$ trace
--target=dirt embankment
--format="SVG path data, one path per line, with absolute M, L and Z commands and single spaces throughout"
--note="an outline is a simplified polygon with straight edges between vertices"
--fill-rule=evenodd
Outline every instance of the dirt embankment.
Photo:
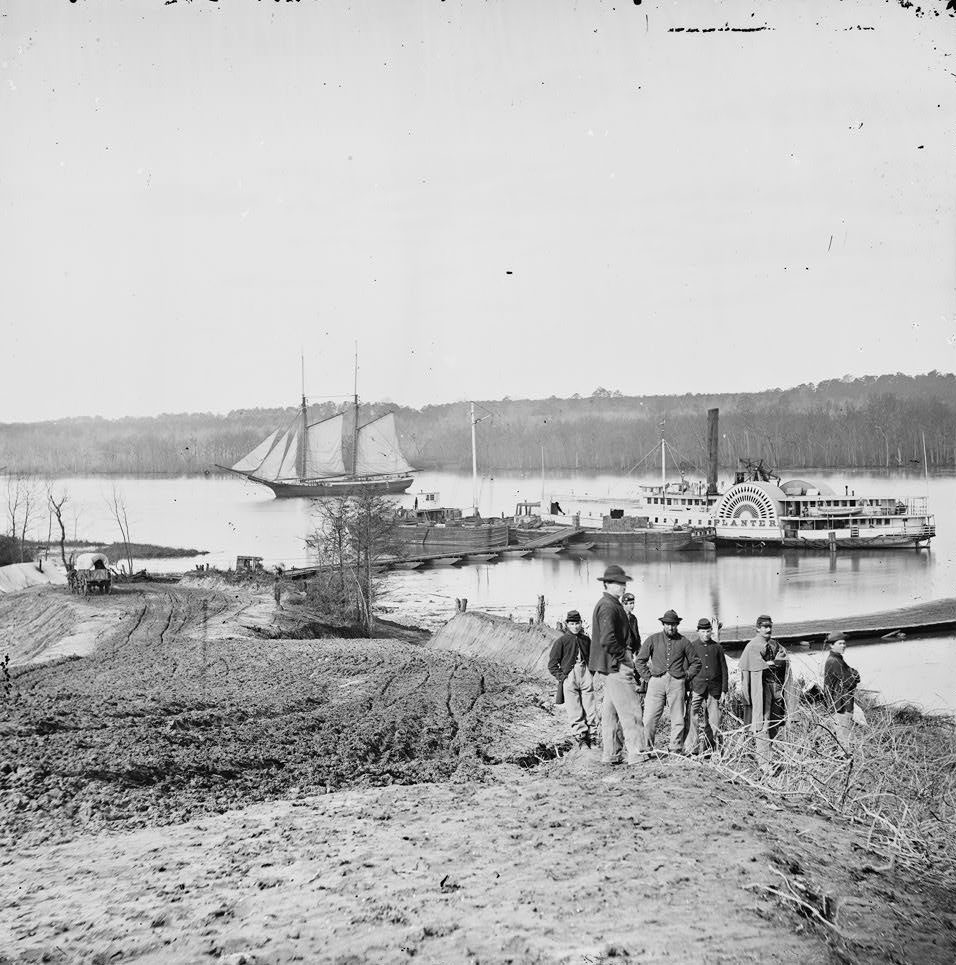
M 477 664 L 456 654 L 432 654 L 419 647 L 394 641 L 340 640 L 264 640 L 223 635 L 237 621 L 237 601 L 207 590 L 147 589 L 102 599 L 110 624 L 96 650 L 84 659 L 14 668 L 0 724 L 0 833 L 7 842 L 51 838 L 104 827 L 134 827 L 179 821 L 197 813 L 214 812 L 307 789 L 333 790 L 357 785 L 439 781 L 485 762 L 521 758 L 565 736 L 541 704 L 537 688 L 512 668 Z M 30 618 L 14 650 L 25 657 L 34 651 L 25 638 L 40 637 L 49 653 L 50 639 L 67 631 L 74 604 L 68 597 L 51 595 L 24 599 Z M 37 605 L 46 605 L 46 622 L 34 614 Z
M 89 612 L 61 591 L 31 591 L 0 602 L 0 626 L 15 634 L 19 666 L 0 707 L 0 962 L 337 962 L 536 963 L 657 962 L 951 962 L 956 954 L 956 921 L 948 892 L 869 851 L 862 835 L 830 814 L 731 782 L 707 765 L 680 759 L 628 768 L 603 768 L 592 751 L 552 755 L 567 744 L 563 713 L 555 713 L 539 680 L 507 666 L 390 640 L 264 640 L 257 634 L 282 616 L 262 598 L 205 583 L 192 589 L 140 586 L 104 599 L 98 648 L 83 659 L 28 665 L 29 654 L 49 653 Z

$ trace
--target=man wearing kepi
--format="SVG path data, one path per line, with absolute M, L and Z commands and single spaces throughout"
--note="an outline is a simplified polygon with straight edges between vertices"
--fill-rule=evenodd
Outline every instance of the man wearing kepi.
M 607 763 L 620 763 L 620 752 L 616 735 L 618 725 L 622 729 L 628 764 L 642 761 L 647 747 L 641 716 L 641 708 L 632 656 L 628 648 L 629 624 L 621 600 L 626 584 L 631 578 L 618 565 L 609 565 L 600 579 L 605 591 L 593 610 L 589 668 L 595 676 L 595 686 L 603 695 L 601 717 L 602 739 L 602 762 Z
M 593 677 L 588 666 L 590 654 L 590 639 L 583 631 L 581 616 L 577 610 L 570 610 L 565 619 L 567 631 L 553 643 L 550 654 L 549 671 L 562 685 L 564 702 L 569 724 L 578 746 L 589 747 L 591 743 L 591 733 L 596 731 L 597 726 Z
M 681 619 L 673 609 L 668 609 L 660 619 L 664 630 L 648 637 L 641 646 L 636 662 L 639 674 L 647 683 L 643 720 L 649 747 L 653 749 L 657 729 L 666 704 L 670 720 L 670 733 L 669 750 L 673 753 L 682 753 L 685 734 L 685 696 L 686 678 L 693 679 L 700 671 L 700 659 L 689 641 L 678 630 Z
M 842 632 L 836 631 L 828 635 L 826 642 L 830 647 L 830 653 L 827 658 L 824 669 L 824 690 L 834 717 L 837 739 L 844 751 L 849 750 L 850 733 L 853 722 L 854 702 L 854 693 L 860 682 L 860 674 L 845 662 L 846 637 Z
M 719 741 L 719 727 L 721 711 L 721 700 L 728 690 L 728 670 L 726 657 L 721 646 L 714 637 L 714 629 L 711 620 L 703 616 L 697 623 L 698 640 L 691 643 L 700 660 L 701 668 L 695 675 L 687 677 L 690 690 L 690 708 L 688 733 L 684 748 L 686 753 L 695 755 L 699 751 L 706 754 L 715 749 Z M 701 737 L 704 743 L 699 746 Z
M 629 631 L 628 648 L 631 652 L 635 659 L 640 649 L 641 641 L 637 619 L 634 615 L 634 610 L 636 602 L 634 593 L 628 591 L 623 594 L 621 599 L 627 618 Z
M 782 645 L 772 638 L 773 623 L 770 615 L 762 614 L 756 620 L 757 635 L 745 646 L 738 664 L 741 678 L 741 696 L 744 706 L 744 723 L 750 726 L 755 738 L 756 755 L 762 770 L 767 773 L 772 767 L 772 741 L 784 724 L 786 715 L 785 692 L 789 670 L 789 657 Z

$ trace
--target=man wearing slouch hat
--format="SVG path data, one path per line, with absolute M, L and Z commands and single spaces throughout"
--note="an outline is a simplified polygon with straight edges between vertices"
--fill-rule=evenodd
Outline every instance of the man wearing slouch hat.
M 590 655 L 590 638 L 583 632 L 581 616 L 577 610 L 570 610 L 565 619 L 567 631 L 553 643 L 550 654 L 549 671 L 561 684 L 568 721 L 578 746 L 587 747 L 591 746 L 591 736 L 597 729 L 593 676 L 588 666 Z
M 594 675 L 595 687 L 601 694 L 602 763 L 621 763 L 619 740 L 616 735 L 618 726 L 622 729 L 628 763 L 637 763 L 643 759 L 647 747 L 632 655 L 628 647 L 630 631 L 627 615 L 621 601 L 627 583 L 631 579 L 619 565 L 609 565 L 600 579 L 605 591 L 593 610 L 589 668 Z

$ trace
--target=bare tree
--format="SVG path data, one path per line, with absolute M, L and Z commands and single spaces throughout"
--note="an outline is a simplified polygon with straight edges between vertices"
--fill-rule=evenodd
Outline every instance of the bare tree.
M 69 500 L 69 495 L 66 489 L 55 492 L 52 481 L 47 488 L 47 498 L 52 516 L 56 519 L 60 532 L 59 541 L 62 561 L 65 569 L 67 565 L 65 552 L 66 530 L 63 515 L 63 508 Z
M 78 538 L 78 526 L 79 520 L 82 514 L 82 510 L 78 506 L 74 505 L 72 511 L 73 533 L 73 542 L 76 543 Z
M 16 473 L 6 477 L 7 515 L 10 522 L 10 535 L 18 542 L 20 562 L 26 562 L 26 541 L 28 532 L 38 513 L 38 503 L 35 478 L 28 475 Z
M 133 570 L 132 555 L 132 548 L 126 503 L 124 495 L 113 483 L 111 497 L 107 504 L 109 510 L 120 531 L 122 543 L 124 547 L 128 575 L 132 575 Z
M 328 581 L 333 592 L 331 601 L 351 611 L 367 633 L 371 634 L 373 609 L 376 587 L 376 563 L 384 555 L 394 551 L 396 516 L 395 504 L 385 496 L 362 495 L 354 497 L 340 497 L 322 502 L 318 508 L 319 526 L 306 540 L 307 545 L 318 554 L 321 563 L 325 564 L 327 573 L 336 577 L 334 583 Z
M 362 495 L 353 499 L 353 513 L 350 520 L 349 531 L 358 565 L 357 570 L 364 592 L 367 617 L 365 621 L 366 631 L 371 632 L 371 614 L 375 596 L 376 584 L 375 578 L 376 564 L 383 556 L 394 553 L 397 521 L 396 506 L 394 501 L 379 495 Z

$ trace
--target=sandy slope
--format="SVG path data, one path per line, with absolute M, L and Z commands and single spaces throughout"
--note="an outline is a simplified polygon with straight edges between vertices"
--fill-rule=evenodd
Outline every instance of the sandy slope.
M 0 567 L 0 594 L 17 592 L 30 587 L 50 585 L 66 586 L 66 577 L 61 564 L 48 560 L 43 565 L 43 572 L 40 571 L 35 563 L 8 564 Z
M 954 916 L 929 908 L 916 883 L 862 870 L 873 861 L 853 835 L 819 817 L 774 810 L 689 763 L 610 771 L 586 756 L 573 757 L 530 773 L 504 764 L 491 783 L 453 783 L 357 790 L 263 804 L 171 828 L 82 836 L 68 843 L 26 849 L 2 862 L 3 961 L 82 961 L 197 962 L 207 958 L 253 962 L 691 962 L 952 962 Z M 838 906 L 836 922 L 849 941 L 810 923 L 752 885 L 783 887 L 774 869 L 828 893 Z

